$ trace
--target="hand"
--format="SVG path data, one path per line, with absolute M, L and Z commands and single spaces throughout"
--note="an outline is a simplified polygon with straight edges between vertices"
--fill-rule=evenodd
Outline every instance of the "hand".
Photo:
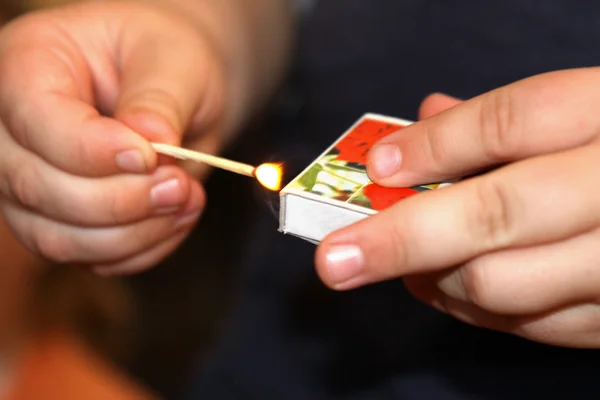
M 213 153 L 219 147 L 225 88 L 222 63 L 216 51 L 191 19 L 176 10 L 132 2 L 90 2 L 26 16 L 2 29 L 0 36 L 0 209 L 11 229 L 28 248 L 54 261 L 86 264 L 103 274 L 133 272 L 152 266 L 178 246 L 190 231 L 201 213 L 205 201 L 203 190 L 196 179 L 200 172 L 181 168 L 157 157 L 147 140 L 190 146 Z
M 451 186 L 411 197 L 376 215 L 331 235 L 323 241 L 316 255 L 318 271 L 324 282 L 335 289 L 344 290 L 388 279 L 403 278 L 408 288 L 419 298 L 442 311 L 470 324 L 511 333 L 539 342 L 572 347 L 600 347 L 600 191 L 596 182 L 600 169 L 600 90 L 600 69 L 592 68 L 543 74 L 490 92 L 461 104 L 438 96 L 428 99 L 422 111 L 427 116 L 446 107 L 442 103 L 452 103 L 453 107 L 383 139 L 371 152 L 368 169 L 373 180 L 382 185 L 407 186 L 465 176 L 495 166 L 499 168 Z

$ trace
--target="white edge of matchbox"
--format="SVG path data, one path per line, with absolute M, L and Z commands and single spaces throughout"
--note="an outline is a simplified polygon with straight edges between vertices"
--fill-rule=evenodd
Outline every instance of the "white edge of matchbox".
M 370 209 L 334 200 L 324 201 L 323 197 L 306 192 L 296 191 L 290 191 L 281 196 L 280 209 L 280 222 L 279 231 L 285 234 L 296 236 L 317 245 L 324 237 L 331 233 L 361 220 L 378 212 Z M 293 210 L 289 214 L 286 210 Z

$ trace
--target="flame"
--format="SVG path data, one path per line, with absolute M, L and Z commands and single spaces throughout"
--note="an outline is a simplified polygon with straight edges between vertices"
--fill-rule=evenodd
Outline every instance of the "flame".
M 266 163 L 260 165 L 255 169 L 254 174 L 258 181 L 266 188 L 273 191 L 277 191 L 280 189 L 282 178 L 282 173 L 283 173 L 281 165 L 277 164 L 270 163 Z

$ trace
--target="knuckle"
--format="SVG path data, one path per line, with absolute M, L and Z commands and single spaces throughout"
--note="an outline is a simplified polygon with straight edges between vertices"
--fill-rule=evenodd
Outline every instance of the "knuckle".
M 391 221 L 391 228 L 387 236 L 392 255 L 392 265 L 388 267 L 391 268 L 387 275 L 394 276 L 404 275 L 405 273 L 409 273 L 412 267 L 406 232 L 414 232 L 414 231 L 406 228 L 406 224 L 399 223 L 396 221 Z M 390 218 L 390 216 L 386 216 L 383 218 Z
M 486 156 L 494 160 L 505 160 L 511 157 L 519 147 L 522 133 L 520 129 L 520 123 L 515 103 L 515 97 L 512 89 L 502 88 L 491 92 L 485 97 L 481 104 L 479 113 L 482 148 Z
M 130 231 L 128 240 L 130 248 L 140 248 L 138 249 L 147 248 L 157 241 L 159 241 L 166 233 L 165 224 L 161 221 L 156 221 L 156 223 L 148 224 L 141 223 L 135 226 L 135 228 Z
M 29 105 L 21 105 L 14 114 L 11 119 L 8 120 L 12 137 L 23 147 L 30 150 L 34 150 L 35 136 L 32 127 L 31 119 L 29 117 L 32 113 Z
M 172 229 L 169 228 L 170 225 L 166 218 L 162 218 L 151 222 L 146 222 L 138 224 L 122 233 L 126 236 L 122 241 L 122 245 L 118 252 L 119 254 L 119 258 L 129 257 L 133 254 L 140 254 L 148 251 L 154 248 L 175 233 Z
M 143 216 L 147 216 L 146 208 L 144 203 L 131 195 L 131 189 L 126 186 L 119 186 L 118 188 L 113 186 L 96 186 L 90 190 L 74 192 L 70 199 L 68 208 L 64 207 L 68 221 L 77 224 L 108 227 L 131 223 L 135 218 L 144 212 Z
M 459 277 L 467 300 L 485 310 L 493 310 L 495 305 L 495 300 L 491 289 L 493 284 L 488 277 L 487 270 L 477 263 L 468 263 L 459 269 Z
M 116 190 L 112 192 L 107 193 L 102 203 L 105 204 L 107 222 L 112 225 L 118 225 L 131 223 L 140 219 L 151 216 L 151 212 L 148 207 L 147 202 L 144 201 L 140 193 L 129 188 L 125 187 L 120 190 Z
M 514 241 L 517 221 L 516 216 L 516 202 L 515 197 L 510 188 L 505 184 L 495 179 L 484 178 L 476 180 L 474 184 L 476 196 L 475 199 L 476 203 L 475 210 L 473 214 L 471 230 L 476 236 L 477 240 L 483 248 L 481 250 L 500 248 L 504 247 Z
M 444 146 L 445 140 L 440 140 L 439 138 L 440 136 L 435 127 L 425 125 L 427 126 L 424 135 L 424 146 L 422 150 L 427 156 L 430 162 L 430 165 L 444 167 L 445 163 L 448 159 L 447 154 L 446 147 Z
M 128 203 L 123 200 L 123 195 L 115 194 L 111 195 L 107 201 L 108 207 L 107 209 L 108 213 L 109 223 L 113 225 L 117 225 L 128 222 L 123 216 L 128 215 L 128 209 L 124 206 Z
M 66 237 L 55 230 L 47 230 L 44 232 L 36 232 L 32 244 L 34 251 L 43 257 L 54 262 L 65 264 L 73 261 L 72 255 L 73 251 L 72 246 Z
M 111 224 L 115 225 L 121 223 L 121 217 L 122 213 L 121 208 L 121 203 L 118 196 L 112 196 L 109 201 L 108 212 L 108 216 Z
M 12 168 L 7 177 L 10 196 L 16 201 L 27 208 L 32 209 L 36 209 L 40 206 L 41 198 L 34 182 L 38 182 L 38 175 L 34 167 L 28 167 L 26 163 Z

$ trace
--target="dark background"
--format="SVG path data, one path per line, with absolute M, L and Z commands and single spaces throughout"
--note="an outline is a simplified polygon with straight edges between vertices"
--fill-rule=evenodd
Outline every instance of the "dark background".
M 126 278 L 126 282 L 133 292 L 136 305 L 137 330 L 134 334 L 133 349 L 128 369 L 138 379 L 167 398 L 179 398 L 185 389 L 194 365 L 202 360 L 202 355 L 210 346 L 217 333 L 219 322 L 227 310 L 239 269 L 241 248 L 253 214 L 261 207 L 270 207 L 273 195 L 268 196 L 253 179 L 215 169 L 205 184 L 208 199 L 206 210 L 196 229 L 184 244 L 169 258 L 159 266 L 147 272 Z M 257 122 L 224 156 L 257 165 L 272 155 L 263 123 Z

